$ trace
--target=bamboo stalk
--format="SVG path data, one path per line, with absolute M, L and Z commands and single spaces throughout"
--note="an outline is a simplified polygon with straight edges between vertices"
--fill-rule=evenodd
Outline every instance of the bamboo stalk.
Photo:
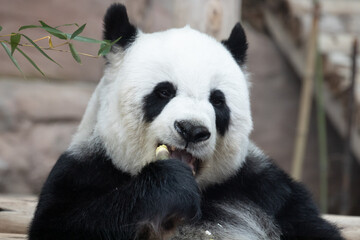
M 349 90 L 349 97 L 347 113 L 348 113 L 347 122 L 347 133 L 345 141 L 343 173 L 342 190 L 342 197 L 341 214 L 349 214 L 351 206 L 350 198 L 350 194 L 352 175 L 352 163 L 351 144 L 351 140 L 353 125 L 355 106 L 354 102 L 355 100 L 355 83 L 357 68 L 357 57 L 358 43 L 355 37 L 352 48 L 352 57 L 351 82 Z
M 325 110 L 323 96 L 323 89 L 324 85 L 323 72 L 322 57 L 318 47 L 317 56 L 317 63 L 316 70 L 315 85 L 317 117 L 318 142 L 319 146 L 319 164 L 320 170 L 319 174 L 320 178 L 320 209 L 322 213 L 326 213 L 327 211 L 328 182 L 328 163 L 327 144 L 326 123 Z
M 300 180 L 302 175 L 302 171 L 307 137 L 308 135 L 308 130 L 311 107 L 312 101 L 312 97 L 314 85 L 314 73 L 316 53 L 318 31 L 319 13 L 319 4 L 316 2 L 314 5 L 313 19 L 311 32 L 309 36 L 309 43 L 307 47 L 306 66 L 304 78 L 302 87 L 301 91 L 300 102 L 300 107 L 299 111 L 297 129 L 297 133 L 295 142 L 295 146 L 293 158 L 292 175 L 295 179 Z

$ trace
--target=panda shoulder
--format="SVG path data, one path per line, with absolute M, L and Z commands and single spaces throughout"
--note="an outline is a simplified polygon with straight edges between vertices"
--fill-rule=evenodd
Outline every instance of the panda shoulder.
M 48 177 L 44 185 L 44 190 L 48 189 L 52 192 L 57 192 L 70 187 L 76 189 L 88 188 L 90 186 L 97 188 L 97 187 L 105 189 L 111 187 L 115 184 L 131 178 L 129 174 L 117 169 L 112 162 L 103 149 L 98 148 L 89 150 L 83 149 L 77 152 L 72 150 L 68 150 L 61 155 L 55 164 Z

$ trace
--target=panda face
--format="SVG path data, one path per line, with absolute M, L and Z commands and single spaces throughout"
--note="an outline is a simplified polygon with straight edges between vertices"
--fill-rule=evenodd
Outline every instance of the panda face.
M 216 182 L 220 182 L 228 177 L 240 167 L 246 155 L 249 134 L 252 128 L 248 88 L 244 73 L 230 51 L 222 44 L 210 37 L 188 27 L 149 34 L 138 31 L 127 47 L 123 42 L 107 56 L 108 63 L 102 80 L 94 95 L 98 103 L 90 125 L 94 124 L 94 131 L 86 131 L 93 136 L 88 139 L 99 139 L 116 167 L 135 176 L 148 163 L 155 161 L 155 149 L 161 144 L 167 145 L 172 157 L 188 163 L 193 170 L 200 187 Z M 85 137 L 80 130 L 74 140 Z

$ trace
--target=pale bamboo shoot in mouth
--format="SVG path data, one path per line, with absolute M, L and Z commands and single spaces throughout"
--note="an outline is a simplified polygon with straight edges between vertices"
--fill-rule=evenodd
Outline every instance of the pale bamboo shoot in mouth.
M 155 159 L 158 160 L 164 160 L 172 158 L 178 159 L 183 162 L 188 164 L 190 167 L 194 176 L 196 175 L 196 171 L 195 168 L 199 165 L 195 166 L 198 162 L 198 160 L 193 157 L 189 154 L 188 153 L 184 153 L 184 151 L 179 151 L 175 152 L 175 147 L 170 147 L 170 151 L 167 145 L 162 144 L 157 147 L 155 151 Z
M 161 145 L 157 147 L 155 153 L 156 160 L 162 160 L 169 159 L 170 157 L 170 153 L 166 145 Z

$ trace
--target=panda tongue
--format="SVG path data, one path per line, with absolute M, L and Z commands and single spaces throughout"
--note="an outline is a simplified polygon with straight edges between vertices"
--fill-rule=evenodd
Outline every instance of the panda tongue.
M 180 160 L 185 163 L 189 165 L 194 172 L 195 168 L 194 170 L 194 164 L 195 158 L 189 153 L 183 150 L 176 150 L 171 152 L 171 158 Z

